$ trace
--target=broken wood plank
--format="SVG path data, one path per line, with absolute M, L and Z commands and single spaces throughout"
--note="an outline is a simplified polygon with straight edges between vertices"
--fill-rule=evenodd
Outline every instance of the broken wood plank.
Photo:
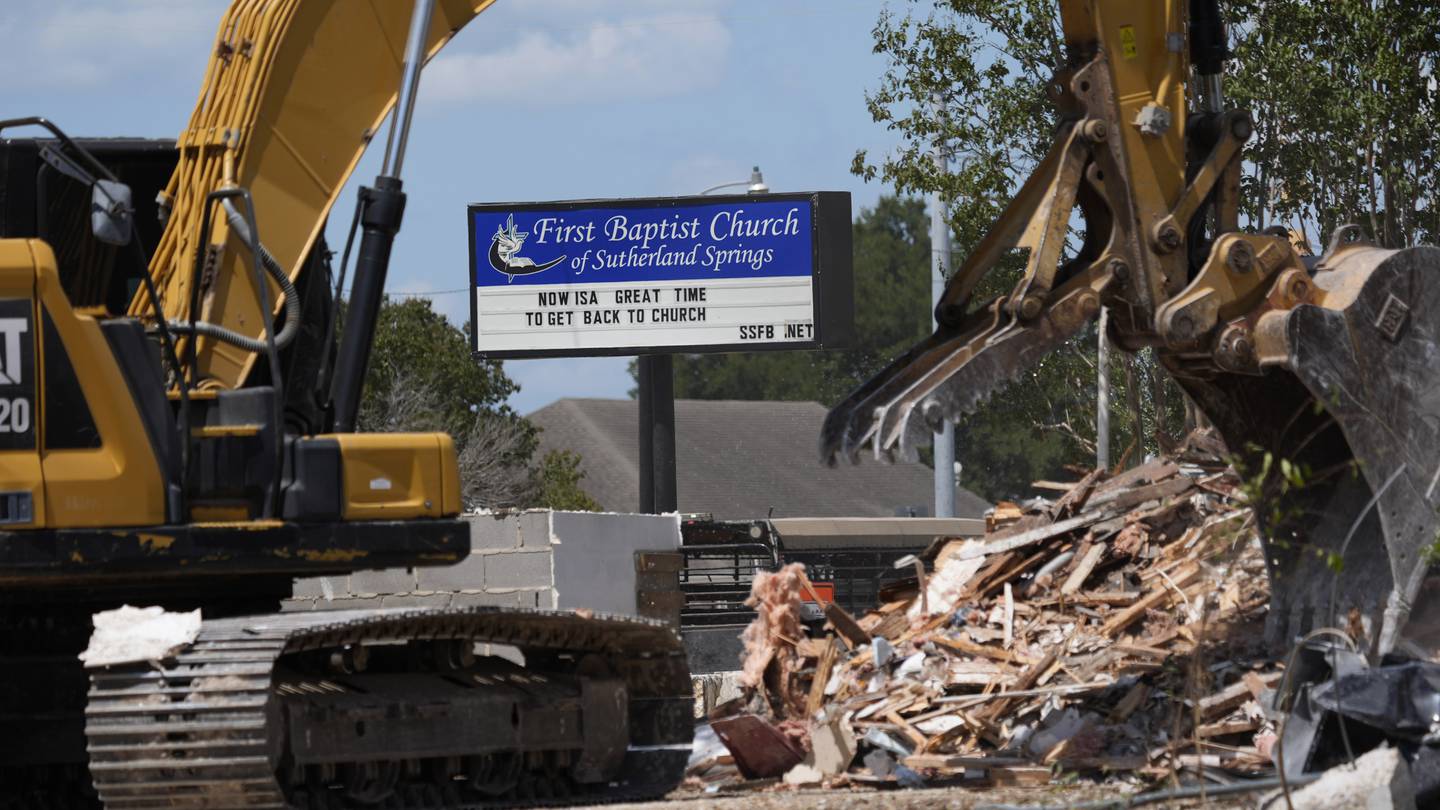
M 1038 766 L 991 766 L 986 768 L 986 781 L 995 786 L 1012 786 L 1016 787 L 1049 785 L 1052 777 L 1051 771 L 1048 767 Z
M 909 739 L 916 744 L 916 750 L 923 749 L 928 741 L 927 737 L 916 729 L 894 710 L 890 710 L 884 714 L 885 719 L 900 728 L 901 732 Z
M 1263 680 L 1257 672 L 1245 672 L 1242 679 L 1253 698 L 1258 701 L 1262 700 L 1266 689 L 1268 688 Z
M 1122 723 L 1141 706 L 1150 695 L 1150 686 L 1140 681 L 1134 685 L 1111 711 L 1108 718 L 1111 723 Z
M 1087 506 L 1096 511 L 1106 511 L 1112 514 L 1129 511 L 1136 507 L 1151 501 L 1162 502 L 1176 497 L 1194 488 L 1195 484 L 1194 480 L 1185 476 L 1177 476 L 1150 485 L 1127 489 L 1118 489 L 1092 495 Z
M 853 645 L 858 646 L 869 643 L 870 639 L 852 616 L 843 608 L 834 602 L 827 602 L 823 608 L 826 618 L 839 634 Z
M 1078 512 L 1085 506 L 1100 479 L 1104 475 L 1104 470 L 1096 469 L 1090 472 L 1072 486 L 1048 511 L 1049 517 L 1053 520 L 1068 516 Z
M 961 560 L 987 556 L 1020 548 L 1046 540 L 1092 524 L 1105 519 L 1120 510 L 1112 509 L 1093 511 L 1071 518 L 1036 528 L 1012 534 L 1001 532 L 996 539 L 987 540 L 983 546 L 961 550 L 955 554 L 954 559 Z
M 807 716 L 813 717 L 820 709 L 824 702 L 825 696 L 825 690 L 839 654 L 838 645 L 834 639 L 827 639 L 817 663 L 806 705 Z
M 1241 705 L 1247 700 L 1252 699 L 1251 686 L 1244 678 L 1216 693 L 1201 699 L 1199 706 L 1202 720 L 1209 721 Z M 1270 672 L 1256 677 L 1263 686 L 1271 686 L 1279 682 L 1284 672 Z
M 966 769 L 981 769 L 995 767 L 1029 766 L 1033 764 L 1030 760 L 1020 757 L 930 754 L 915 754 L 904 758 L 901 762 L 907 767 L 916 770 L 956 771 Z
M 1146 611 L 1159 606 L 1175 598 L 1176 594 L 1167 583 L 1162 583 L 1147 595 L 1133 605 L 1106 621 L 1100 630 L 1101 634 L 1113 638 L 1116 634 L 1143 616 Z M 1200 572 L 1199 564 L 1190 563 L 1172 577 L 1175 584 L 1182 587 L 1189 584 Z
M 1196 732 L 1197 736 L 1204 738 L 1225 736 L 1234 734 L 1249 733 L 1256 731 L 1262 726 L 1262 721 L 1258 718 L 1233 721 L 1223 721 L 1201 725 Z
M 1090 547 L 1075 569 L 1063 584 L 1060 590 L 1061 594 L 1070 595 L 1079 590 L 1105 554 L 1106 546 L 1097 542 Z
M 1003 647 L 1007 649 L 1012 648 L 1014 637 L 1014 629 L 1015 605 L 1012 586 L 1008 581 L 1003 585 L 1004 602 Z
M 1007 663 L 1022 664 L 1031 663 L 1031 659 L 1020 654 L 1009 651 L 975 643 L 961 637 L 931 636 L 930 640 L 934 643 L 964 654 Z

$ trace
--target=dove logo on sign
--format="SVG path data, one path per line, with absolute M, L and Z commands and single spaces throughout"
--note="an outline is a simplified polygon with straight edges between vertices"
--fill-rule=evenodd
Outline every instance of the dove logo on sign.
M 488 259 L 493 269 L 508 276 L 513 281 L 514 276 L 535 274 L 555 266 L 566 259 L 564 255 L 539 265 L 532 259 L 517 255 L 530 233 L 517 231 L 512 214 L 507 220 L 507 226 L 503 228 L 498 227 L 492 238 Z

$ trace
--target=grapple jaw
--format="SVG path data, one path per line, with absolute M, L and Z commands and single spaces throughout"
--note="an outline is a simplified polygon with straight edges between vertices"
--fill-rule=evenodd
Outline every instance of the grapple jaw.
M 1265 538 L 1272 591 L 1268 636 L 1279 647 L 1317 626 L 1339 627 L 1362 637 L 1373 655 L 1395 652 L 1434 659 L 1440 651 L 1440 629 L 1429 618 L 1440 606 L 1423 600 L 1437 538 L 1440 503 L 1440 249 L 1425 247 L 1395 251 L 1351 246 L 1326 257 L 1314 278 L 1319 302 L 1269 314 L 1285 348 L 1261 377 L 1222 374 L 1208 380 L 1181 379 L 1183 385 L 1213 420 L 1234 452 L 1240 453 L 1260 495 L 1256 507 Z

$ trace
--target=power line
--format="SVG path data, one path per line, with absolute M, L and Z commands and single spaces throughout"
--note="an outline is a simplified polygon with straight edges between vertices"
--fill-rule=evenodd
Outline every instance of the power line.
M 394 297 L 429 297 L 433 296 L 466 293 L 471 292 L 469 287 L 445 290 L 425 291 L 386 291 L 384 295 Z M 342 297 L 348 299 L 352 290 L 344 290 Z

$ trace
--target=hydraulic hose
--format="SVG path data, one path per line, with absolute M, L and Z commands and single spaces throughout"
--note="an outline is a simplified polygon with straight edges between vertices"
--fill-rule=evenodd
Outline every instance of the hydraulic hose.
M 277 349 L 287 346 L 299 331 L 301 312 L 298 292 L 280 264 L 251 231 L 244 216 L 228 198 L 222 202 L 230 228 L 248 249 L 258 254 L 261 264 L 271 278 L 275 280 L 284 296 L 284 324 L 273 339 Z M 217 324 L 201 321 L 191 322 L 187 320 L 167 320 L 166 327 L 173 332 L 209 337 L 235 346 L 250 352 L 263 352 L 269 349 L 264 340 L 240 334 Z

